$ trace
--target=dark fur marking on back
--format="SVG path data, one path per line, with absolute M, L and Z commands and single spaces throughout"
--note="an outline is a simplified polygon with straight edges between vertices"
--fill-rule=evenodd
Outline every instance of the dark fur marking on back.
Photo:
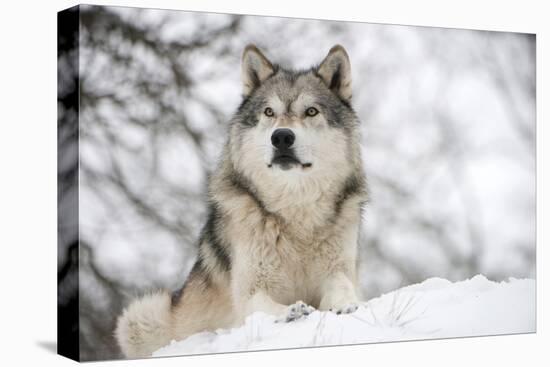
M 171 298 L 171 306 L 174 307 L 178 304 L 183 295 L 185 284 L 184 285 L 172 293 Z
M 200 241 L 200 246 L 209 246 L 213 253 L 218 265 L 225 271 L 229 271 L 231 268 L 231 260 L 226 248 L 227 248 L 218 235 L 221 217 L 219 211 L 216 206 L 212 203 L 207 221 L 203 229 Z
M 233 170 L 229 177 L 231 184 L 240 192 L 252 198 L 264 215 L 272 215 L 266 208 L 264 204 L 259 198 L 254 188 L 249 180 L 241 174 L 235 170 Z
M 341 191 L 337 196 L 334 205 L 334 210 L 333 223 L 337 219 L 341 212 L 343 206 L 346 201 L 352 197 L 360 193 L 365 191 L 365 182 L 355 175 L 351 175 L 345 181 Z
M 202 276 L 204 288 L 210 286 L 210 276 L 204 268 L 203 262 L 201 256 L 199 255 L 184 284 L 178 289 L 172 292 L 171 299 L 171 306 L 173 307 L 177 306 L 185 293 L 185 289 L 192 280 L 196 281 L 197 278 Z

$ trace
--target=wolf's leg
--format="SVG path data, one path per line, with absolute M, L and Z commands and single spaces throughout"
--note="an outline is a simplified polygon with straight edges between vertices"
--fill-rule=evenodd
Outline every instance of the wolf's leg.
M 345 313 L 351 313 L 357 310 L 359 302 L 353 283 L 344 273 L 338 272 L 327 277 L 324 282 L 322 288 L 322 296 L 319 308 L 321 310 L 329 310 L 338 314 Z
M 270 314 L 275 316 L 279 316 L 286 311 L 287 306 L 276 302 L 268 295 L 263 291 L 258 291 L 248 300 L 246 301 L 245 312 L 247 316 L 255 312 L 262 312 Z

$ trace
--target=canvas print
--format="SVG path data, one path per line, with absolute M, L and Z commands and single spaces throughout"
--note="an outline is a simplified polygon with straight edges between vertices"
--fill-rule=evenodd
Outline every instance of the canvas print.
M 81 5 L 58 13 L 58 353 L 80 361 L 251 351 L 535 332 L 536 115 L 535 34 L 150 9 Z

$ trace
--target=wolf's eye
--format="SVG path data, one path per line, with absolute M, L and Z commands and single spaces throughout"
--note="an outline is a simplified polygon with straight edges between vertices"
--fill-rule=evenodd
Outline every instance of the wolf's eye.
M 306 113 L 307 116 L 312 117 L 318 114 L 319 112 L 316 108 L 312 107 L 308 107 L 310 108 L 307 108 Z
M 264 114 L 269 117 L 272 117 L 274 114 L 273 110 L 271 109 L 273 108 L 268 107 L 264 110 Z

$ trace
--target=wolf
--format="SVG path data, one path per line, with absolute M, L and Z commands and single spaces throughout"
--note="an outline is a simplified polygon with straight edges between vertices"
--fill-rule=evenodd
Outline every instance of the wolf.
M 320 64 L 306 70 L 292 70 L 273 63 L 254 45 L 248 45 L 243 51 L 241 66 L 243 99 L 228 127 L 228 136 L 217 167 L 209 179 L 208 190 L 209 213 L 198 242 L 198 257 L 182 288 L 175 292 L 162 291 L 148 295 L 131 303 L 118 319 L 115 336 L 122 351 L 129 358 L 145 357 L 173 340 L 181 340 L 194 333 L 242 324 L 246 316 L 259 311 L 274 315 L 276 321 L 289 322 L 305 317 L 316 309 L 340 314 L 354 312 L 359 306 L 357 279 L 358 239 L 363 207 L 367 200 L 367 189 L 360 148 L 359 120 L 351 105 L 352 92 L 350 59 L 342 45 L 333 46 Z

